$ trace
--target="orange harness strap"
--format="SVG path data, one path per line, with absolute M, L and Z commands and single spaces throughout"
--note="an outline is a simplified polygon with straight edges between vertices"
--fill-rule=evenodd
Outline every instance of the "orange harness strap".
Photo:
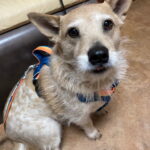
M 5 127 L 7 119 L 8 119 L 8 115 L 10 110 L 12 106 L 12 104 L 16 95 L 17 92 L 22 83 L 23 83 L 24 79 L 23 78 L 21 79 L 20 80 L 17 84 L 13 92 L 12 93 L 12 97 L 11 95 L 8 101 L 8 104 L 6 112 L 4 118 L 4 122 L 3 123 L 4 127 Z

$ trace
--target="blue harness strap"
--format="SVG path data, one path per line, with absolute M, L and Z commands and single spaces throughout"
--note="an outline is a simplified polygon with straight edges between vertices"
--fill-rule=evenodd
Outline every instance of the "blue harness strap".
M 37 59 L 39 62 L 39 63 L 35 65 L 35 67 L 33 77 L 33 81 L 38 79 L 39 77 L 40 70 L 42 69 L 43 65 L 45 65 L 49 66 L 50 64 L 50 59 L 51 55 L 53 52 L 51 48 L 47 46 L 41 46 L 37 47 L 35 50 L 34 48 L 33 54 Z
M 105 90 L 105 91 L 99 93 L 95 92 L 93 96 L 93 98 L 89 98 L 84 96 L 85 95 L 79 94 L 77 94 L 78 100 L 83 103 L 95 102 L 98 101 L 102 100 L 104 103 L 101 107 L 96 110 L 96 112 L 100 111 L 101 110 L 108 105 L 111 99 L 111 95 L 115 92 L 116 87 L 118 86 L 119 82 L 118 80 L 114 80 L 116 81 L 114 82 L 109 90 Z

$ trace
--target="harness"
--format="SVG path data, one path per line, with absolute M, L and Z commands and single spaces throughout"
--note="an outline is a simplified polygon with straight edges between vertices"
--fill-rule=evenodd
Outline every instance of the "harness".
M 89 103 L 98 101 L 102 100 L 104 103 L 103 105 L 96 110 L 96 112 L 100 111 L 105 107 L 107 106 L 111 99 L 112 94 L 115 92 L 117 85 L 118 87 L 119 82 L 120 81 L 116 80 L 115 81 L 110 88 L 111 89 L 106 90 L 102 90 L 98 92 L 94 92 L 93 96 L 92 98 L 88 98 L 81 94 L 79 94 L 77 93 L 78 100 L 83 103 Z
M 26 74 L 32 69 L 34 69 L 33 78 L 33 82 L 35 86 L 40 76 L 40 71 L 44 65 L 50 66 L 51 60 L 51 56 L 53 53 L 52 49 L 50 47 L 44 46 L 40 46 L 35 49 L 34 49 L 32 53 L 36 58 L 38 61 L 38 63 L 29 67 L 27 71 L 25 73 L 23 77 L 19 80 L 11 94 L 11 95 L 8 100 L 8 103 L 6 108 L 6 112 L 4 118 L 4 123 L 3 121 L 4 127 L 5 127 L 8 116 L 10 110 L 15 97 L 17 92 L 19 88 L 22 84 L 23 83 L 25 78 L 26 78 Z M 82 94 L 78 93 L 76 95 L 78 99 L 81 103 L 89 103 L 98 101 L 102 100 L 104 103 L 100 108 L 95 111 L 97 112 L 101 110 L 106 106 L 107 106 L 111 99 L 111 95 L 115 92 L 116 87 L 119 83 L 117 79 L 112 85 L 109 90 L 103 90 L 99 92 L 95 92 L 93 95 L 93 97 L 87 97 Z

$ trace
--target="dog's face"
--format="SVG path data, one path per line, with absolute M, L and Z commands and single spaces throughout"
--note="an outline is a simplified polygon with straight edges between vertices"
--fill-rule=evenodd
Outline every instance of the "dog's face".
M 104 4 L 89 5 L 81 7 L 73 11 L 67 15 L 62 18 L 61 22 L 60 37 L 59 42 L 60 40 L 60 46 L 62 50 L 63 55 L 65 58 L 65 60 L 70 60 L 76 64 L 76 69 L 81 70 L 79 71 L 87 72 L 95 74 L 100 74 L 105 72 L 113 66 L 116 60 L 115 56 L 118 49 L 119 43 L 120 42 L 119 35 L 119 29 L 121 24 L 122 26 L 122 20 L 115 14 L 107 3 L 102 3 Z
M 51 39 L 55 42 L 55 54 L 63 59 L 67 63 L 71 64 L 75 70 L 81 73 L 85 73 L 94 76 L 110 76 L 111 74 L 119 72 L 120 68 L 125 66 L 125 62 L 122 54 L 119 49 L 120 41 L 120 27 L 123 23 L 125 13 L 128 9 L 131 3 L 130 0 L 125 1 L 119 0 L 118 1 L 114 0 L 107 0 L 108 2 L 97 4 L 86 5 L 78 8 L 70 12 L 64 16 L 57 16 L 45 15 L 34 13 L 29 14 L 30 20 L 38 27 L 40 31 Z M 114 1 L 117 3 L 112 3 Z

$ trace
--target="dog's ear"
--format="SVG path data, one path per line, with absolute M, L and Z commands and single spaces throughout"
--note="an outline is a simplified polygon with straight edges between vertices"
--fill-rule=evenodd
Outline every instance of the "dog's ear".
M 133 0 L 104 0 L 109 3 L 109 4 L 112 8 L 115 13 L 123 20 L 125 19 L 128 11 L 131 5 L 132 1 Z
M 108 3 L 109 3 L 109 4 L 112 8 L 115 13 L 123 20 L 126 18 L 127 12 L 129 9 L 133 0 L 101 0 L 97 0 L 98 3 L 103 3 L 105 1 Z
M 29 13 L 28 16 L 29 20 L 40 30 L 40 32 L 49 38 L 53 41 L 55 41 L 59 33 L 60 20 L 60 16 L 51 15 L 36 13 Z

